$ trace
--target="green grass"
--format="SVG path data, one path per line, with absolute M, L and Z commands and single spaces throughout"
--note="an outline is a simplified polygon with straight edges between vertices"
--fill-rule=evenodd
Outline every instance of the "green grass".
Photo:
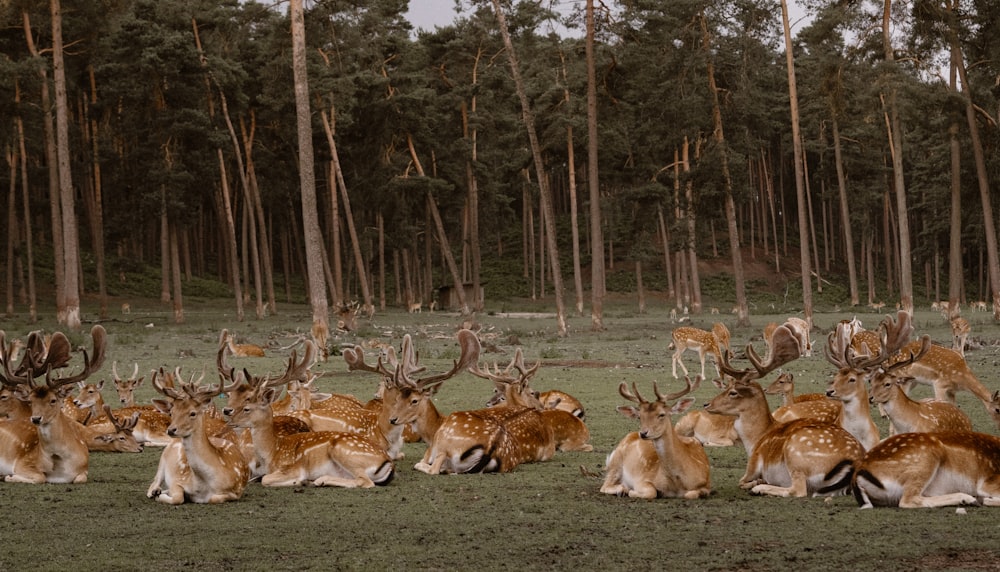
M 486 353 L 483 360 L 505 362 L 513 355 L 512 337 L 524 348 L 526 361 L 553 359 L 536 375 L 536 389 L 560 388 L 584 402 L 595 451 L 557 454 L 551 462 L 523 465 L 508 475 L 429 476 L 411 469 L 425 445 L 407 444 L 394 481 L 387 487 L 365 490 L 297 488 L 268 489 L 252 482 L 241 501 L 215 506 L 163 506 L 144 497 L 161 451 L 151 448 L 140 454 L 92 454 L 89 483 L 82 485 L 28 485 L 0 483 L 0 505 L 4 518 L 1 570 L 470 570 L 474 569 L 699 570 L 916 570 L 996 570 L 1000 561 L 1000 512 L 987 508 L 916 510 L 859 510 L 852 498 L 790 499 L 752 497 L 736 485 L 746 463 L 742 448 L 709 448 L 714 494 L 706 500 L 632 500 L 599 494 L 600 479 L 582 472 L 600 473 L 607 454 L 635 424 L 614 410 L 625 401 L 616 393 L 619 382 L 635 383 L 647 395 L 654 380 L 665 390 L 675 389 L 667 346 L 672 328 L 665 304 L 650 299 L 648 313 L 639 314 L 631 300 L 617 299 L 606 304 L 605 332 L 590 332 L 590 316 L 569 318 L 570 337 L 557 338 L 554 319 L 478 316 L 483 336 L 505 353 Z M 310 328 L 308 308 L 281 304 L 278 316 L 236 323 L 229 300 L 190 300 L 186 325 L 171 325 L 169 306 L 133 300 L 132 314 L 104 324 L 110 335 L 107 363 L 91 380 L 109 379 L 113 359 L 129 371 L 135 361 L 144 373 L 160 366 L 213 377 L 219 329 L 228 328 L 248 342 L 284 348 Z M 397 346 L 405 333 L 411 334 L 425 366 L 443 372 L 457 355 L 454 333 L 461 319 L 445 313 L 411 315 L 395 309 L 363 322 L 363 336 L 339 335 L 330 342 L 335 347 L 376 336 Z M 1000 389 L 1000 328 L 985 314 L 968 314 L 975 338 L 988 344 L 969 353 L 970 366 L 991 390 Z M 489 383 L 464 373 L 444 384 L 435 401 L 441 411 L 481 407 L 492 391 Z M 375 375 L 349 372 L 340 357 L 315 366 L 326 374 L 318 382 L 321 389 L 368 397 L 375 391 Z M 835 368 L 818 353 L 784 367 L 795 374 L 799 393 L 822 391 Z M 708 328 L 714 319 L 726 322 L 738 347 L 782 315 L 754 315 L 752 328 L 733 328 L 731 315 L 694 317 L 693 325 Z M 232 359 L 233 364 L 256 373 L 279 372 L 288 353 L 270 348 L 266 359 Z M 950 344 L 950 330 L 937 314 L 921 310 L 914 319 L 917 331 Z M 995 433 L 981 405 L 966 393 L 958 399 L 978 430 Z M 3 322 L 9 338 L 34 329 L 54 330 L 54 323 L 28 324 L 16 317 Z M 849 314 L 816 314 L 816 326 L 825 332 Z M 695 394 L 700 405 L 716 392 L 707 382 Z M 141 402 L 153 397 L 148 378 L 137 394 Z M 881 315 L 859 314 L 867 326 L 875 327 Z M 588 368 L 565 365 L 576 359 L 588 361 Z M 89 347 L 89 336 L 79 334 L 72 339 Z M 690 353 L 684 361 L 689 367 L 697 362 Z

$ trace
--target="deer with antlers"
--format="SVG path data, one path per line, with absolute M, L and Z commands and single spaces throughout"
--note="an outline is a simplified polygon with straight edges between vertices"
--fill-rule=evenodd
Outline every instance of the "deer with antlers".
M 799 357 L 801 351 L 799 341 L 785 325 L 775 328 L 769 360 L 763 363 L 749 344 L 745 352 L 754 369 L 735 370 L 729 363 L 727 354 L 721 365 L 726 374 L 735 380 L 705 406 L 708 412 L 736 416 L 735 428 L 748 453 L 747 469 L 739 482 L 741 488 L 748 489 L 753 493 L 787 497 L 798 497 L 840 494 L 849 486 L 854 466 L 864 453 L 863 447 L 852 435 L 839 426 L 812 419 L 800 419 L 786 423 L 777 423 L 771 414 L 763 388 L 756 381 L 778 367 Z
M 394 475 L 394 465 L 387 453 L 365 437 L 354 433 L 334 432 L 307 432 L 282 435 L 276 432 L 271 404 L 276 390 L 271 383 L 257 383 L 255 392 L 231 413 L 234 426 L 247 429 L 251 433 L 258 473 L 263 475 L 261 481 L 264 486 L 297 486 L 307 482 L 315 486 L 336 486 L 348 488 L 369 488 L 390 483 Z M 311 363 L 315 348 L 312 342 L 306 342 L 308 348 L 302 362 Z M 284 376 L 298 375 L 291 366 Z
M 143 445 L 136 438 L 133 431 L 140 418 L 140 412 L 134 412 L 131 417 L 120 422 L 112 415 L 110 406 L 103 405 L 105 415 L 114 429 L 110 431 L 105 429 L 88 425 L 89 417 L 83 423 L 82 434 L 90 452 L 111 452 L 142 453 Z
M 179 388 L 165 383 L 165 373 L 162 369 L 152 375 L 152 384 L 166 399 L 155 399 L 153 403 L 162 412 L 171 416 L 167 434 L 176 440 L 163 449 L 154 479 L 147 491 L 147 496 L 163 503 L 176 505 L 186 502 L 215 504 L 240 499 L 250 476 L 249 466 L 235 443 L 226 439 L 211 437 L 206 425 L 213 398 L 222 391 L 223 382 L 214 385 L 202 386 L 193 382 L 179 382 Z
M 387 353 L 385 362 L 381 357 L 375 365 L 365 364 L 363 349 L 359 346 L 344 351 L 344 357 L 350 370 L 368 371 L 382 375 L 383 393 L 383 408 L 393 425 L 414 425 L 416 431 L 429 446 L 423 459 L 415 465 L 416 469 L 429 474 L 479 472 L 513 470 L 518 461 L 513 441 L 497 419 L 495 413 L 484 410 L 455 412 L 445 417 L 438 412 L 431 399 L 443 382 L 476 363 L 481 351 L 480 341 L 472 331 L 465 329 L 459 331 L 457 338 L 462 353 L 446 373 L 416 378 L 425 369 L 419 365 L 409 336 L 404 336 L 399 359 L 395 358 L 394 350 Z
M 890 437 L 868 452 L 858 465 L 852 485 L 855 498 L 861 508 L 880 506 L 915 508 L 981 504 L 987 506 L 1000 506 L 1000 437 L 968 431 L 949 431 L 936 433 L 903 433 Z
M 63 402 L 72 386 L 86 379 L 103 364 L 107 342 L 107 333 L 101 325 L 95 325 L 91 331 L 93 355 L 84 350 L 82 371 L 53 380 L 52 371 L 68 367 L 72 351 L 68 338 L 61 332 L 54 333 L 46 340 L 38 331 L 29 335 L 24 357 L 16 367 L 11 360 L 12 347 L 6 343 L 5 333 L 0 330 L 0 361 L 2 365 L 0 380 L 20 400 L 30 404 L 30 416 L 28 420 L 10 421 L 2 425 L 0 443 L 0 471 L 6 482 L 47 483 L 85 483 L 88 477 L 89 455 L 87 445 L 77 423 L 63 412 Z M 44 376 L 44 384 L 36 384 L 35 380 Z
M 640 395 L 634 382 L 631 392 L 624 381 L 619 386 L 620 395 L 638 406 L 624 406 L 617 408 L 624 416 L 640 420 L 639 431 L 630 433 L 623 438 L 607 458 L 605 479 L 600 491 L 604 493 L 637 498 L 678 497 L 693 499 L 706 497 L 711 493 L 709 461 L 702 445 L 698 440 L 678 435 L 673 431 L 670 415 L 680 413 L 688 409 L 695 402 L 693 397 L 680 399 L 698 387 L 701 377 L 693 383 L 687 376 L 684 390 L 664 395 L 660 393 L 655 382 L 652 386 L 656 400 L 648 401 Z

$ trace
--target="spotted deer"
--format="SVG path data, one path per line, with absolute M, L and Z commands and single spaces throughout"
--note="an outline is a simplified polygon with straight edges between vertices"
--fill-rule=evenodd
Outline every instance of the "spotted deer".
M 952 349 L 964 358 L 964 353 L 967 339 L 971 331 L 971 327 L 968 321 L 960 316 L 956 316 L 950 320 L 950 324 L 953 335 L 953 342 Z
M 916 508 L 982 504 L 986 506 L 1000 506 L 1000 437 L 968 431 L 949 431 L 936 433 L 903 433 L 890 437 L 865 454 L 857 467 L 852 486 L 855 499 L 861 508 L 884 507 Z
M 147 497 L 162 503 L 175 505 L 187 502 L 215 504 L 240 499 L 250 476 L 249 466 L 235 443 L 226 439 L 211 437 L 206 427 L 212 399 L 222 391 L 223 382 L 213 385 L 203 386 L 190 382 L 181 382 L 177 388 L 164 383 L 165 373 L 162 369 L 152 375 L 152 386 L 165 397 L 152 401 L 157 408 L 170 416 L 170 424 L 166 433 L 175 440 L 163 449 L 155 476 L 147 491 Z
M 246 343 L 240 344 L 235 343 L 234 334 L 223 328 L 221 336 L 232 354 L 237 357 L 265 357 L 264 349 L 260 346 L 253 344 Z
M 267 383 L 259 383 L 250 398 L 231 414 L 233 425 L 250 431 L 258 473 L 262 475 L 261 482 L 264 486 L 298 486 L 304 483 L 310 483 L 315 486 L 336 486 L 348 488 L 366 488 L 389 484 L 395 473 L 394 464 L 385 451 L 362 435 L 340 432 L 305 432 L 282 434 L 277 433 L 271 404 L 276 389 Z M 306 354 L 314 353 L 314 349 L 307 349 Z M 308 348 L 313 348 L 312 342 L 306 342 Z
M 404 336 L 398 359 L 393 348 L 373 364 L 365 362 L 364 349 L 358 346 L 344 350 L 343 355 L 350 371 L 364 371 L 377 374 L 381 377 L 382 401 L 377 415 L 391 426 L 401 429 L 406 426 L 414 426 L 415 432 L 429 445 L 422 461 L 417 462 L 416 469 L 434 474 L 441 472 L 468 472 L 477 467 L 475 462 L 446 463 L 446 455 L 442 455 L 436 471 L 431 470 L 431 454 L 438 430 L 445 422 L 445 418 L 438 412 L 431 399 L 442 383 L 468 368 L 479 359 L 481 348 L 478 338 L 473 332 L 464 329 L 459 331 L 457 338 L 460 348 L 460 356 L 446 373 L 418 376 L 425 370 L 419 364 L 410 336 Z M 469 451 L 457 454 L 463 461 L 473 457 L 477 460 L 482 458 L 482 450 L 472 446 Z
M 708 458 L 701 443 L 695 439 L 678 435 L 673 430 L 670 416 L 687 410 L 694 402 L 693 397 L 682 398 L 696 388 L 701 378 L 693 382 L 687 377 L 684 390 L 664 395 L 660 393 L 655 382 L 652 386 L 656 401 L 648 401 L 642 397 L 634 383 L 630 392 L 625 381 L 618 386 L 620 395 L 638 406 L 622 406 L 617 410 L 627 417 L 639 420 L 640 430 L 627 434 L 609 455 L 606 461 L 606 476 L 599 492 L 636 498 L 678 497 L 694 499 L 707 497 L 711 492 L 710 469 Z
M 840 494 L 848 488 L 855 465 L 863 455 L 863 447 L 850 433 L 836 425 L 806 418 L 784 423 L 777 423 L 771 414 L 763 388 L 756 381 L 778 367 L 799 357 L 801 350 L 798 338 L 784 325 L 775 328 L 769 359 L 763 363 L 749 344 L 745 352 L 754 369 L 737 370 L 729 365 L 728 356 L 724 357 L 721 368 L 735 380 L 705 406 L 707 411 L 737 417 L 735 428 L 748 453 L 747 469 L 739 482 L 740 487 L 753 493 L 787 497 L 797 497 Z
M 717 369 L 717 374 L 721 375 L 718 370 L 718 364 L 720 357 L 719 341 L 714 333 L 694 327 L 683 326 L 672 330 L 672 342 L 669 349 L 675 349 L 672 358 L 672 371 L 674 378 L 677 378 L 677 365 L 680 365 L 684 375 L 688 375 L 688 371 L 681 358 L 682 354 L 687 350 L 693 350 L 698 354 L 701 366 L 701 378 L 705 377 L 705 363 L 707 355 L 712 355 Z
M 30 333 L 21 363 L 15 366 L 11 357 L 13 346 L 7 344 L 5 333 L 0 330 L 0 360 L 2 367 L 0 381 L 18 399 L 31 405 L 29 418 L 0 423 L 0 472 L 7 482 L 34 483 L 85 483 L 88 477 L 89 453 L 86 441 L 78 423 L 63 412 L 63 402 L 72 386 L 86 379 L 103 365 L 107 342 L 107 334 L 103 326 L 95 325 L 91 330 L 93 355 L 83 350 L 83 368 L 75 374 L 53 379 L 52 372 L 69 366 L 72 356 L 71 344 L 63 333 L 57 332 L 46 339 L 40 332 Z M 44 376 L 44 383 L 35 383 Z

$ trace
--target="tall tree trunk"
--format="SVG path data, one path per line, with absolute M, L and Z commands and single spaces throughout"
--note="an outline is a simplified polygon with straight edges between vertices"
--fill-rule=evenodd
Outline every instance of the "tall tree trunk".
M 183 324 L 185 320 L 184 313 L 182 291 L 182 275 L 180 267 L 179 245 L 177 224 L 169 224 L 169 252 L 172 281 L 172 285 L 174 324 Z
M 566 130 L 567 148 L 567 165 L 568 187 L 570 199 L 571 235 L 573 254 L 573 265 L 575 296 L 575 306 L 577 315 L 582 317 L 584 308 L 580 244 L 579 235 L 578 206 L 573 128 L 571 123 L 567 122 Z M 562 67 L 563 78 L 568 87 L 568 76 L 565 61 L 565 54 L 560 52 Z M 570 93 L 567 86 L 564 90 L 564 101 L 569 110 L 570 98 Z
M 983 146 L 980 135 L 969 82 L 956 28 L 957 24 L 954 20 L 958 2 L 954 0 L 954 6 L 949 11 L 949 25 L 948 32 L 952 55 L 952 60 L 957 69 L 961 83 L 961 90 L 965 105 L 970 137 L 984 216 L 984 225 L 989 285 L 991 295 L 994 321 L 1000 320 L 1000 255 L 998 251 L 997 236 L 991 201 L 989 179 Z
M 600 200 L 600 188 L 598 164 L 598 146 L 596 80 L 596 69 L 594 48 L 595 36 L 594 0 L 587 0 L 586 9 L 586 25 L 585 54 L 587 70 L 587 109 L 588 143 L 587 178 L 590 207 L 591 285 L 591 331 L 601 331 L 605 329 L 603 321 L 603 300 L 606 294 L 602 220 Z
M 101 319 L 108 319 L 108 300 L 105 271 L 105 254 L 103 216 L 103 200 L 102 177 L 99 149 L 99 130 L 97 118 L 90 116 L 90 131 L 92 147 L 92 158 L 93 188 L 91 216 L 91 225 L 92 245 L 94 250 L 95 270 L 98 284 L 99 308 L 99 315 Z M 90 94 L 89 105 L 84 110 L 89 112 L 89 107 L 97 105 L 97 93 L 94 69 L 92 65 L 87 67 L 90 86 Z
M 228 258 L 231 283 L 233 287 L 236 305 L 236 316 L 238 322 L 242 322 L 244 318 L 244 312 L 242 290 L 240 275 L 238 249 L 233 211 L 223 153 L 220 146 L 217 151 L 220 169 L 222 204 L 228 247 Z
M 82 325 L 80 313 L 80 263 L 78 229 L 75 208 L 75 193 L 72 182 L 71 163 L 69 144 L 69 124 L 65 67 L 63 53 L 61 10 L 60 0 L 50 0 L 53 42 L 53 74 L 55 93 L 56 123 L 56 149 L 59 172 L 59 180 L 63 233 L 63 261 L 66 299 L 65 316 L 65 325 L 69 330 L 78 331 Z
M 434 223 L 440 243 L 442 254 L 452 279 L 460 309 L 461 314 L 464 318 L 471 313 L 465 294 L 460 272 L 455 261 L 445 229 L 432 193 L 428 190 L 426 198 L 426 204 Z M 418 175 L 422 177 L 426 175 L 415 149 L 411 134 L 407 133 L 407 145 Z
M 349 197 L 340 166 L 338 154 L 334 136 L 334 123 L 335 117 L 331 114 L 328 118 L 324 110 L 321 115 L 330 150 L 338 187 L 340 188 L 345 220 L 352 245 L 356 268 L 365 306 L 373 309 L 373 299 L 370 291 L 359 239 L 355 226 Z
M 251 127 L 249 135 L 241 120 L 241 128 L 246 156 L 246 162 L 247 178 L 249 183 L 248 192 L 248 198 L 255 214 L 260 241 L 259 245 L 263 277 L 268 301 L 267 305 L 272 316 L 277 313 L 276 298 L 273 277 L 273 257 L 271 251 L 271 241 L 268 231 L 271 227 L 267 222 L 263 208 L 261 194 L 257 181 L 252 153 L 255 127 L 255 115 L 251 114 Z
M 37 322 L 37 301 L 34 269 L 33 246 L 34 239 L 32 232 L 31 215 L 25 139 L 23 121 L 20 114 L 16 117 L 21 174 L 21 186 L 23 210 L 23 219 L 25 238 L 26 254 L 28 269 L 28 299 L 30 323 Z M 15 102 L 20 106 L 20 94 L 17 90 Z
M 808 214 L 807 216 L 803 168 L 804 164 L 798 104 L 792 40 L 789 22 L 787 0 L 781 0 L 781 5 L 785 44 L 787 73 L 788 77 L 793 146 L 795 181 L 798 206 L 798 214 L 802 289 L 804 315 L 808 325 L 811 329 L 813 310 L 811 279 L 811 262 L 809 253 Z
M 948 128 L 951 165 L 951 203 L 949 253 L 949 307 L 955 307 L 959 303 L 964 276 L 964 268 L 962 264 L 961 239 L 961 146 L 959 140 L 960 127 L 958 114 L 954 114 Z M 961 54 L 956 52 L 956 46 L 952 44 L 950 56 L 950 88 L 958 94 L 959 90 L 957 83 Z M 934 299 L 939 300 L 939 296 Z
M 296 118 L 299 158 L 299 173 L 307 272 L 309 279 L 309 295 L 312 312 L 312 336 L 319 347 L 324 362 L 328 355 L 327 340 L 329 332 L 329 310 L 322 266 L 322 237 L 318 218 L 312 140 L 312 131 L 307 70 L 303 0 L 290 0 L 290 11 L 292 34 L 292 51 Z
M 721 154 L 721 167 L 725 188 L 724 208 L 728 225 L 737 311 L 736 326 L 750 326 L 746 297 L 744 272 L 739 236 L 739 231 L 732 192 L 732 182 L 729 169 L 727 143 L 724 135 L 721 109 L 715 77 L 711 46 L 706 19 L 702 12 L 701 21 L 703 48 L 707 57 L 707 73 L 713 112 L 713 136 Z M 694 309 L 697 314 L 701 311 L 700 292 Z M 692 271 L 696 265 L 692 260 Z
M 171 301 L 170 292 L 170 269 L 169 246 L 169 220 L 166 208 L 166 197 L 167 191 L 165 185 L 161 185 L 161 195 L 160 232 L 159 236 L 160 246 L 161 280 L 161 291 L 160 298 L 162 303 L 167 303 Z
M 545 214 L 543 218 L 546 228 L 546 245 L 553 276 L 553 284 L 556 306 L 558 335 L 565 338 L 568 334 L 565 316 L 564 294 L 554 220 L 555 218 L 551 192 L 545 170 L 541 152 L 541 148 L 535 128 L 533 113 L 530 106 L 506 19 L 500 4 L 499 0 L 492 0 L 499 27 L 503 40 L 517 93 L 521 106 L 523 120 L 528 136 L 540 193 L 540 205 Z
M 838 184 L 840 212 L 844 239 L 851 305 L 856 307 L 860 301 L 853 241 L 853 232 L 849 209 L 847 183 L 843 164 L 839 126 L 838 113 L 835 109 L 831 113 L 832 133 L 834 146 L 835 162 Z
M 9 166 L 9 191 L 7 203 L 8 218 L 6 264 L 6 315 L 9 319 L 14 314 L 14 270 L 15 246 L 19 244 L 16 202 L 17 180 L 17 175 L 19 159 L 18 155 L 9 144 L 5 153 L 7 162 Z
M 898 214 L 899 277 L 900 299 L 901 308 L 911 314 L 913 313 L 913 299 L 911 254 L 905 181 L 903 169 L 903 145 L 902 130 L 896 99 L 895 79 L 891 78 L 886 103 L 890 126 L 890 146 L 893 170 L 893 184 Z M 891 65 L 890 70 L 894 69 L 894 51 L 891 43 L 890 22 L 891 0 L 884 0 L 884 6 L 882 24 L 883 44 L 886 61 Z
M 468 195 L 468 216 L 469 244 L 471 251 L 472 280 L 473 296 L 472 306 L 475 311 L 482 311 L 484 307 L 484 300 L 480 294 L 481 288 L 481 261 L 479 219 L 479 197 L 478 180 L 473 166 L 478 162 L 478 127 L 468 128 L 468 121 L 465 122 L 467 137 L 471 144 L 470 159 L 467 163 Z M 482 53 L 481 46 L 476 55 L 472 72 L 472 79 L 473 93 L 470 104 L 473 116 L 477 113 L 478 99 L 475 94 L 478 84 L 478 68 Z

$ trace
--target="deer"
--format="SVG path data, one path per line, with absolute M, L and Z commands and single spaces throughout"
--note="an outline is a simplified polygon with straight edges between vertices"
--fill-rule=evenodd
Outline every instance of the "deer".
M 170 416 L 170 424 L 166 433 L 175 440 L 163 449 L 155 476 L 147 491 L 147 497 L 166 504 L 176 505 L 186 502 L 216 504 L 240 499 L 251 474 L 248 464 L 235 443 L 226 439 L 211 437 L 207 429 L 208 411 L 214 397 L 222 391 L 224 383 L 204 386 L 192 382 L 181 382 L 178 389 L 163 382 L 166 375 L 162 368 L 158 373 L 154 371 L 151 381 L 154 388 L 165 397 L 152 401 L 158 410 Z
M 83 424 L 82 434 L 90 452 L 108 452 L 141 453 L 144 449 L 142 444 L 135 438 L 133 431 L 140 417 L 140 412 L 134 412 L 131 417 L 120 422 L 113 416 L 109 405 L 103 406 L 105 416 L 113 426 L 112 431 L 88 425 L 90 414 Z
M 281 435 L 276 432 L 271 403 L 276 389 L 265 383 L 257 384 L 254 394 L 231 414 L 233 425 L 247 430 L 251 434 L 258 473 L 262 474 L 261 483 L 265 486 L 298 486 L 307 482 L 315 486 L 336 486 L 348 488 L 368 488 L 387 485 L 393 479 L 395 468 L 387 452 L 360 434 L 340 432 L 308 432 Z
M 0 330 L 0 361 L 2 365 L 0 383 L 9 388 L 17 399 L 30 404 L 30 418 L 3 423 L 3 437 L 0 441 L 0 470 L 6 482 L 39 483 L 87 483 L 90 456 L 87 445 L 77 423 L 63 412 L 63 402 L 72 386 L 88 378 L 103 365 L 107 343 L 107 334 L 103 326 L 95 325 L 91 330 L 93 354 L 83 350 L 83 366 L 80 372 L 56 379 L 52 378 L 52 371 L 67 367 L 71 359 L 71 344 L 63 332 L 56 332 L 46 341 L 39 332 L 30 333 L 25 349 L 25 354 L 19 365 L 14 366 L 10 358 L 13 346 L 7 346 L 5 333 Z M 44 384 L 36 384 L 35 380 L 44 376 Z
M 895 361 L 889 365 L 878 368 L 874 373 L 871 380 L 871 400 L 880 406 L 889 418 L 894 431 L 898 433 L 919 432 L 967 431 L 973 431 L 969 417 L 952 403 L 932 400 L 926 401 L 915 401 L 907 395 L 904 388 L 910 383 L 911 379 L 898 377 L 893 372 L 922 358 L 929 350 L 931 343 L 929 337 L 925 336 L 921 338 L 921 346 L 918 352 L 909 354 L 908 359 Z
M 635 498 L 679 497 L 690 499 L 705 498 L 711 493 L 710 470 L 708 458 L 701 443 L 695 439 L 678 435 L 673 430 L 670 415 L 684 412 L 696 401 L 691 397 L 680 399 L 700 385 L 701 377 L 693 383 L 687 376 L 684 390 L 664 395 L 660 393 L 655 382 L 652 386 L 656 401 L 648 401 L 641 396 L 634 382 L 630 392 L 625 381 L 619 384 L 619 393 L 624 399 L 634 402 L 637 406 L 621 406 L 617 410 L 627 417 L 640 420 L 640 429 L 624 437 L 607 458 L 605 479 L 600 489 L 602 493 Z
M 235 343 L 233 334 L 227 330 L 223 328 L 221 336 L 229 347 L 229 351 L 236 357 L 265 357 L 264 349 L 260 346 L 253 344 L 246 343 L 240 344 Z
M 675 349 L 672 358 L 672 369 L 673 377 L 677 379 L 677 365 L 679 364 L 685 376 L 688 375 L 688 371 L 681 358 L 682 354 L 689 349 L 698 353 L 701 366 L 701 377 L 704 378 L 706 357 L 709 353 L 714 357 L 717 373 L 721 376 L 718 370 L 718 363 L 720 359 L 719 341 L 714 333 L 694 327 L 684 326 L 672 330 L 672 342 L 667 349 Z
M 134 392 L 144 382 L 144 376 L 139 376 L 139 365 L 135 362 L 133 373 L 126 378 L 122 378 L 117 371 L 117 361 L 112 362 L 113 383 L 122 407 L 132 407 L 136 406 Z
M 968 321 L 960 316 L 956 316 L 950 320 L 950 324 L 953 335 L 953 344 L 952 349 L 964 358 L 965 345 L 968 337 L 971 332 L 971 327 Z
M 948 431 L 936 433 L 901 433 L 888 438 L 864 455 L 857 467 L 852 484 L 852 491 L 860 509 L 880 507 L 918 508 L 981 504 L 987 506 L 1000 506 L 1000 437 L 968 431 Z
M 687 411 L 674 425 L 674 431 L 677 435 L 695 438 L 705 446 L 722 447 L 735 446 L 739 441 L 739 436 L 734 429 L 735 417 L 724 415 L 712 414 L 699 409 Z
M 773 335 L 771 352 L 766 362 L 762 362 L 750 343 L 745 352 L 754 369 L 735 370 L 729 363 L 728 352 L 720 365 L 734 380 L 705 406 L 708 412 L 736 416 L 735 428 L 748 454 L 747 468 L 738 485 L 754 494 L 787 497 L 828 496 L 845 492 L 850 483 L 854 467 L 865 451 L 856 438 L 841 427 L 833 424 L 806 418 L 783 423 L 776 422 L 771 414 L 763 388 L 756 381 L 777 368 L 799 357 L 801 350 L 799 340 L 785 324 L 776 328 Z
M 803 319 L 794 316 L 786 319 L 785 324 L 798 340 L 800 344 L 800 351 L 802 356 L 809 357 L 812 355 L 812 342 L 810 334 L 810 323 Z
M 794 375 L 789 372 L 781 372 L 775 380 L 765 389 L 765 393 L 769 395 L 779 395 L 782 401 L 781 405 L 786 407 L 798 403 L 823 400 L 827 400 L 825 393 L 815 393 L 796 395 L 794 385 Z
M 585 410 L 581 402 L 576 398 L 569 394 L 559 390 L 550 390 L 539 393 L 538 398 L 545 410 L 554 410 L 556 409 L 568 412 L 581 420 L 585 420 Z
M 375 365 L 366 364 L 361 346 L 345 349 L 343 355 L 350 371 L 364 371 L 381 374 L 383 381 L 383 408 L 387 413 L 391 424 L 400 426 L 412 424 L 417 432 L 428 445 L 427 451 L 414 468 L 428 474 L 478 472 L 502 470 L 506 465 L 491 455 L 506 453 L 513 446 L 498 421 L 481 411 L 459 411 L 443 417 L 433 403 L 432 398 L 442 383 L 478 361 L 481 350 L 480 342 L 473 331 L 462 329 L 456 335 L 462 353 L 446 373 L 416 378 L 416 374 L 423 371 L 417 362 L 409 336 L 404 336 L 399 361 L 389 357 L 389 366 L 395 361 L 395 368 L 389 369 L 381 356 Z

